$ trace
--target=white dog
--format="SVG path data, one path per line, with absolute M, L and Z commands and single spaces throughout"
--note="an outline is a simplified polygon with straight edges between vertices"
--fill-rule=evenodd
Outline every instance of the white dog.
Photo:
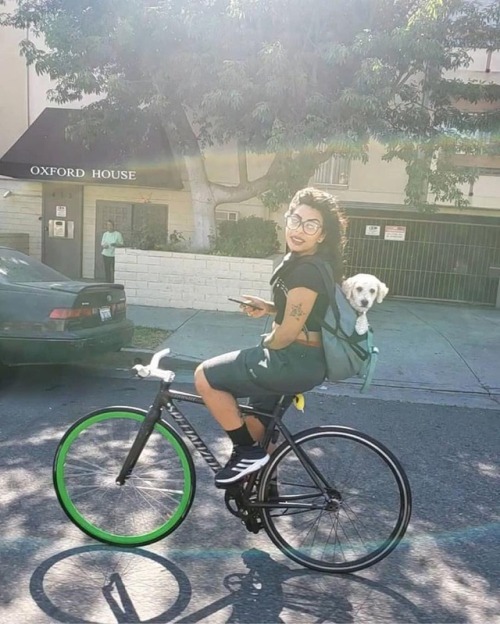
M 376 277 L 370 274 L 358 274 L 346 279 L 342 284 L 342 289 L 352 307 L 357 311 L 359 315 L 355 325 L 356 331 L 359 335 L 365 334 L 368 330 L 369 326 L 366 314 L 372 306 L 374 302 L 381 303 L 389 291 L 388 287 Z

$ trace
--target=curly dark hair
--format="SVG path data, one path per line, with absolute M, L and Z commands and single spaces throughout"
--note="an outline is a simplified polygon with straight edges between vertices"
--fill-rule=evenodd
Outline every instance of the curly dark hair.
M 319 245 L 318 253 L 331 263 L 335 279 L 339 284 L 343 280 L 345 264 L 344 253 L 346 242 L 347 217 L 343 211 L 339 206 L 335 197 L 324 191 L 312 187 L 307 187 L 296 192 L 289 205 L 288 213 L 292 214 L 297 209 L 299 205 L 306 205 L 319 211 L 323 218 L 323 229 L 325 233 L 325 239 Z

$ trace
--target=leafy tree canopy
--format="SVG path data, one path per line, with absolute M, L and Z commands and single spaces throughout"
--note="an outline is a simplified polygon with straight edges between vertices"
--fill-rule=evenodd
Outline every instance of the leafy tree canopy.
M 500 37 L 500 9 L 497 1 L 489 7 L 465 0 L 203 0 L 18 0 L 16 8 L 2 18 L 3 23 L 29 30 L 45 39 L 46 47 L 39 46 L 31 39 L 22 42 L 22 52 L 38 73 L 48 74 L 56 83 L 49 96 L 60 104 L 79 100 L 87 93 L 101 98 L 87 109 L 93 121 L 84 132 L 124 132 L 133 140 L 140 140 L 144 120 L 159 120 L 179 153 L 186 156 L 199 246 L 205 245 L 213 228 L 213 208 L 220 203 L 241 201 L 257 195 L 272 205 L 288 199 L 293 191 L 305 184 L 317 166 L 334 154 L 366 159 L 366 142 L 370 135 L 388 145 L 387 158 L 403 158 L 409 173 L 408 201 L 419 208 L 429 207 L 421 185 L 430 183 L 437 201 L 454 200 L 459 206 L 464 201 L 455 185 L 475 173 L 449 169 L 435 175 L 435 189 L 429 176 L 437 150 L 459 149 L 474 153 L 483 149 L 470 133 L 498 127 L 500 110 L 483 114 L 461 112 L 456 101 L 500 101 L 500 87 L 483 84 L 466 84 L 443 76 L 443 72 L 467 66 L 470 48 L 497 48 Z M 233 139 L 239 143 L 240 180 L 238 186 L 226 186 L 208 181 L 201 150 Z M 254 181 L 247 178 L 246 151 L 274 154 L 268 173 Z

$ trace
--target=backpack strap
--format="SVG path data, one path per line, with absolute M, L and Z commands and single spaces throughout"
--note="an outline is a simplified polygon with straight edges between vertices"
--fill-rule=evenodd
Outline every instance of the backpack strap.
M 273 286 L 277 279 L 287 273 L 290 268 L 295 265 L 296 258 L 294 258 L 293 254 L 289 251 L 283 258 L 281 262 L 274 270 L 270 280 L 270 285 Z
M 334 278 L 331 266 L 320 257 L 315 255 L 303 257 L 303 262 L 308 262 L 315 265 L 319 270 L 327 291 L 331 308 L 337 325 L 333 327 L 324 320 L 314 315 L 315 320 L 327 331 L 333 334 L 338 338 L 348 343 L 358 356 L 363 360 L 368 359 L 370 353 L 358 343 L 365 341 L 365 335 L 349 335 L 342 329 L 340 312 L 336 298 L 336 292 L 339 287 Z M 369 328 L 371 334 L 373 330 Z

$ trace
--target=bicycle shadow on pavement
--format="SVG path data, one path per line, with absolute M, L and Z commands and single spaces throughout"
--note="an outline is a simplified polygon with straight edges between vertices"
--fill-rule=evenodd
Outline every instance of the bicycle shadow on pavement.
M 325 622 L 348 623 L 363 620 L 367 617 L 367 613 L 363 616 L 362 612 L 372 593 L 385 594 L 388 599 L 400 603 L 400 612 L 405 611 L 405 621 L 421 621 L 423 614 L 417 606 L 397 592 L 389 589 L 381 583 L 355 575 L 338 575 L 327 574 L 301 568 L 291 568 L 275 560 L 267 553 L 254 547 L 242 553 L 242 559 L 248 569 L 248 573 L 231 573 L 224 578 L 223 583 L 229 594 L 198 610 L 179 619 L 178 624 L 185 624 L 205 621 L 210 622 L 215 621 L 214 614 L 219 613 L 218 621 L 251 624 L 256 622 L 268 624 L 290 621 Z M 226 610 L 231 611 L 225 620 L 220 617 L 220 612 Z M 351 586 L 355 585 L 358 592 L 346 591 L 346 585 Z
M 36 568 L 30 579 L 30 594 L 37 606 L 53 620 L 71 624 L 121 624 L 178 622 L 183 623 L 207 622 L 256 623 L 274 623 L 293 621 L 349 623 L 362 620 L 373 621 L 370 616 L 375 615 L 379 621 L 404 621 L 394 617 L 397 612 L 407 622 L 425 621 L 425 613 L 396 591 L 387 588 L 384 584 L 356 575 L 331 575 L 300 568 L 292 568 L 272 558 L 267 552 L 254 548 L 245 551 L 240 555 L 248 571 L 227 574 L 222 582 L 227 594 L 205 606 L 186 615 L 193 596 L 190 580 L 179 566 L 162 556 L 143 549 L 130 549 L 98 545 L 90 545 L 67 550 L 47 559 Z
M 108 622 L 123 624 L 133 624 L 141 622 L 171 622 L 183 612 L 191 601 L 192 591 L 190 581 L 184 572 L 172 562 L 157 554 L 140 548 L 131 549 L 99 545 L 92 545 L 70 549 L 49 558 L 36 568 L 30 579 L 30 594 L 39 608 L 53 619 L 69 624 L 101 624 Z

